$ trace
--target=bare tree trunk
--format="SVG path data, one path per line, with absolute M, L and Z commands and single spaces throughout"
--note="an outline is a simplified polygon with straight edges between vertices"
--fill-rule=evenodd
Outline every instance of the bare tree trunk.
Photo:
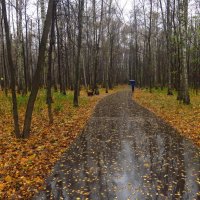
M 3 85 L 4 88 L 3 88 L 7 97 L 8 93 L 8 86 L 9 88 L 8 80 L 8 76 L 6 64 L 6 60 L 5 56 L 6 58 L 5 51 L 4 36 L 3 20 L 3 17 L 1 17 L 1 30 L 2 42 L 1 40 L 2 48 L 2 63 L 3 61 L 2 65 L 4 73 L 3 80 L 4 84 L 3 82 L 4 87 Z
M 74 105 L 76 108 L 79 104 L 78 103 L 79 87 L 80 67 L 80 55 L 81 51 L 82 35 L 82 24 L 84 8 L 84 0 L 79 0 L 78 3 L 79 1 L 78 20 L 78 45 L 76 62 L 75 71 L 75 76 L 74 93 L 74 98 L 73 103 L 74 101 Z
M 48 66 L 47 83 L 47 99 L 46 99 L 48 107 L 49 124 L 52 124 L 53 122 L 52 105 L 53 102 L 52 97 L 51 89 L 52 85 L 52 75 L 51 77 L 52 71 L 52 53 L 53 47 L 55 43 L 55 31 L 54 29 L 55 21 L 56 5 L 54 0 L 54 2 L 52 18 L 51 32 L 50 39 L 50 43 L 48 55 Z
M 45 19 L 45 1 L 44 0 L 40 0 L 41 16 L 42 24 L 42 29 L 44 27 Z
M 56 15 L 56 24 L 57 40 L 57 50 L 58 60 L 57 58 L 58 64 L 58 76 L 60 89 L 60 93 L 64 92 L 63 91 L 63 84 L 62 77 L 61 62 L 61 57 L 60 42 L 60 31 L 58 25 L 58 19 Z
M 163 9 L 162 4 L 162 0 L 159 0 L 160 2 L 161 11 L 162 15 L 163 25 L 165 33 L 165 35 L 167 43 L 167 60 L 168 76 L 168 90 L 167 94 L 169 95 L 173 95 L 172 88 L 172 84 L 171 67 L 172 69 L 171 60 L 171 54 L 170 56 L 171 44 L 170 40 L 171 34 L 171 23 L 170 6 L 170 0 L 167 0 L 167 7 L 166 5 L 167 11 L 167 23 L 164 17 Z
M 18 93 L 22 93 L 22 96 L 25 92 L 24 93 L 25 89 L 24 70 L 24 63 L 23 44 L 23 40 L 22 23 L 22 0 L 16 0 L 16 8 L 17 32 L 17 41 L 16 48 L 17 60 L 18 78 Z
M 152 4 L 152 0 L 150 0 L 150 17 L 149 22 L 150 20 L 149 24 L 150 22 L 149 26 L 148 41 L 148 57 L 149 73 L 149 85 L 150 89 L 149 87 L 150 92 L 152 92 L 152 54 L 151 49 L 152 51 L 151 46 L 151 35 L 152 31 L 151 33 L 152 27 L 152 9 L 153 5 Z
M 179 0 L 179 15 L 180 31 L 181 49 L 181 65 L 182 71 L 181 69 L 182 75 L 181 73 L 182 89 L 182 99 L 184 104 L 190 104 L 189 88 L 188 83 L 188 75 L 187 56 L 187 35 L 188 17 L 188 0 Z
M 85 63 L 85 59 L 83 55 L 83 73 L 84 83 L 86 91 L 87 92 L 88 92 L 87 81 L 86 76 Z
M 167 36 L 166 34 L 167 44 L 167 52 L 168 62 L 167 60 L 168 66 L 168 93 L 166 94 L 170 95 L 173 95 L 172 88 L 172 75 L 171 70 L 172 72 L 171 55 L 171 29 L 172 27 L 170 10 L 171 5 L 170 4 L 170 0 L 167 0 L 167 28 L 166 32 Z
M 53 1 L 55 0 L 49 0 L 48 8 L 45 22 L 41 40 L 39 47 L 39 53 L 38 58 L 36 71 L 33 80 L 31 93 L 29 98 L 28 103 L 26 110 L 24 124 L 23 132 L 22 134 L 23 138 L 27 138 L 29 136 L 30 132 L 31 123 L 32 119 L 32 115 L 35 102 L 38 92 L 40 84 L 41 74 L 42 67 L 44 66 L 45 60 L 45 55 L 46 45 L 50 28 L 51 26 L 52 17 L 53 9 Z
M 15 136 L 18 138 L 20 138 L 20 130 L 19 126 L 18 111 L 17 101 L 15 85 L 15 68 L 13 64 L 12 55 L 12 51 L 10 37 L 9 27 L 7 19 L 7 13 L 5 0 L 2 0 L 2 13 L 4 20 L 4 22 L 6 37 L 7 48 L 8 60 L 10 70 L 11 80 L 12 100 L 13 108 L 13 116 L 14 122 Z

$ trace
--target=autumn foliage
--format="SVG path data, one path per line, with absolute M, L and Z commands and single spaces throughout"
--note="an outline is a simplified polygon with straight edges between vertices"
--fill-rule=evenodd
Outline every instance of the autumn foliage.
M 54 124 L 50 126 L 48 120 L 47 107 L 45 103 L 45 91 L 40 91 L 39 95 L 36 102 L 33 119 L 31 137 L 27 140 L 19 140 L 14 137 L 11 110 L 11 96 L 7 97 L 2 93 L 0 93 L 0 199 L 31 199 L 31 197 L 41 189 L 45 179 L 50 173 L 55 162 L 59 159 L 61 155 L 69 146 L 81 131 L 88 119 L 91 115 L 97 102 L 106 95 L 105 91 L 101 91 L 101 95 L 98 96 L 88 97 L 86 93 L 82 92 L 80 98 L 80 105 L 77 109 L 73 107 L 73 93 L 68 91 L 66 96 L 59 93 L 54 93 L 54 101 L 53 105 L 54 119 Z M 23 120 L 25 110 L 25 106 L 28 98 L 25 96 L 18 96 L 20 120 Z M 117 88 L 109 93 L 117 92 Z
M 134 95 L 134 100 L 141 105 L 145 107 L 156 114 L 157 115 L 162 118 L 179 131 L 179 133 L 186 137 L 190 139 L 199 146 L 200 146 L 200 96 L 195 94 L 191 91 L 191 104 L 189 105 L 185 105 L 176 100 L 177 96 L 176 95 L 170 96 L 166 95 L 168 91 L 164 90 L 154 90 L 151 94 L 148 90 L 142 89 L 144 90 L 137 89 Z

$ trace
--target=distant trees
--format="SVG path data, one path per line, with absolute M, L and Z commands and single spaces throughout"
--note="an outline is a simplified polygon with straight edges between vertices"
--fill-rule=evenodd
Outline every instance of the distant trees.
M 101 0 L 85 0 L 83 15 L 81 24 L 82 28 L 82 47 L 80 51 L 80 84 L 85 84 L 92 89 L 95 90 L 99 84 L 105 86 L 109 84 L 110 89 L 119 82 L 128 80 L 127 75 L 122 78 L 119 73 L 127 74 L 127 67 L 121 62 L 117 62 L 117 60 L 123 60 L 123 54 L 120 54 L 125 50 L 126 45 L 122 44 L 120 40 L 122 31 L 126 25 L 122 23 L 116 4 L 111 0 L 107 3 Z M 16 67 L 16 84 L 17 92 L 24 95 L 31 90 L 33 83 L 33 78 L 37 67 L 37 58 L 39 51 L 39 45 L 43 31 L 44 21 L 47 6 L 44 0 L 38 1 L 35 6 L 31 1 L 16 0 L 12 3 L 8 1 L 6 5 L 9 10 L 9 18 L 8 23 L 11 28 L 12 40 L 12 55 L 14 64 Z M 52 53 L 53 57 L 52 70 L 52 83 L 56 91 L 59 87 L 61 93 L 65 94 L 67 89 L 74 89 L 76 60 L 78 51 L 78 26 L 79 22 L 78 15 L 78 8 L 79 2 L 66 0 L 62 1 L 56 0 L 57 4 L 55 19 L 55 44 Z M 1 65 L 0 76 L 3 77 L 2 84 L 10 88 L 10 80 L 9 73 L 6 73 L 7 65 L 5 50 L 5 46 L 1 50 L 1 58 L 0 62 L 3 64 L 5 58 L 5 65 Z M 47 86 L 48 69 L 46 63 L 42 68 L 41 75 L 40 86 Z M 5 44 L 4 27 L 1 25 L 1 43 Z M 116 70 L 112 69 L 115 64 Z M 120 80 L 116 80 L 117 76 Z M 128 41 L 122 41 L 126 43 Z M 33 9 L 35 9 L 33 14 Z M 48 45 L 50 44 L 48 40 Z
M 172 95 L 172 89 L 176 89 L 178 91 L 178 95 L 177 99 L 186 104 L 190 104 L 189 87 L 193 87 L 197 92 L 200 86 L 199 82 L 200 78 L 199 70 L 200 68 L 200 63 L 197 56 L 200 52 L 197 44 L 199 41 L 199 32 L 196 25 L 200 23 L 200 8 L 197 2 L 193 8 L 193 12 L 189 13 L 189 9 L 192 5 L 189 6 L 189 1 L 187 0 L 172 1 L 168 0 L 166 2 L 159 0 L 144 0 L 140 1 L 133 1 L 135 2 L 130 20 L 131 29 L 130 27 L 130 44 L 129 46 L 131 55 L 129 57 L 129 77 L 135 79 L 139 86 L 149 87 L 151 92 L 151 87 L 168 87 L 168 95 Z
M 52 88 L 67 96 L 67 89 L 74 90 L 74 106 L 78 106 L 78 98 L 82 84 L 88 90 L 92 90 L 96 95 L 100 86 L 105 88 L 106 92 L 121 83 L 127 83 L 129 79 L 135 79 L 138 86 L 143 87 L 148 87 L 151 91 L 153 87 L 168 87 L 168 95 L 172 95 L 173 88 L 178 91 L 178 99 L 186 104 L 190 104 L 189 87 L 194 88 L 197 94 L 200 86 L 200 17 L 200 8 L 197 6 L 193 8 L 193 12 L 189 13 L 190 6 L 187 0 L 170 1 L 148 0 L 133 1 L 133 8 L 128 22 L 124 20 L 117 2 L 112 0 L 107 1 L 101 0 L 48 0 L 48 6 L 45 0 L 38 0 L 35 5 L 31 0 L 24 1 L 20 0 L 10 1 L 2 0 L 0 6 L 0 79 L 1 89 L 7 94 L 9 89 L 12 89 L 15 130 L 17 137 L 28 137 L 30 131 L 32 114 L 36 97 L 39 89 L 43 87 L 47 89 L 46 99 L 49 113 L 49 123 L 53 122 L 51 107 L 53 101 Z M 18 121 L 16 92 L 21 95 L 30 94 L 22 133 L 20 133 Z
M 102 0 L 84 0 L 72 1 L 66 0 L 62 1 L 56 0 L 48 0 L 48 6 L 44 0 L 37 1 L 35 5 L 29 0 L 27 1 L 17 0 L 13 2 L 7 1 L 2 1 L 0 12 L 1 21 L 0 28 L 1 28 L 0 41 L 2 45 L 0 51 L 0 66 L 1 88 L 7 93 L 8 89 L 12 89 L 13 99 L 13 108 L 15 127 L 15 133 L 17 137 L 27 138 L 30 134 L 32 117 L 34 106 L 38 91 L 42 87 L 46 87 L 46 101 L 48 108 L 49 118 L 49 122 L 53 123 L 53 115 L 51 107 L 53 100 L 51 88 L 57 91 L 59 87 L 61 94 L 66 95 L 66 90 L 70 89 L 74 90 L 74 106 L 78 106 L 78 98 L 80 91 L 81 85 L 85 85 L 86 89 L 92 89 L 95 94 L 99 93 L 98 89 L 99 85 L 106 87 L 106 92 L 118 83 L 123 83 L 128 81 L 127 66 L 123 62 L 126 57 L 124 53 L 126 41 L 120 42 L 121 32 L 124 28 L 122 21 L 118 15 L 118 10 L 116 4 L 111 0 L 107 4 Z M 22 95 L 26 95 L 30 93 L 24 120 L 24 124 L 22 132 L 19 129 L 17 102 L 16 91 Z M 5 12 L 8 8 L 8 17 L 5 19 Z M 46 50 L 47 46 L 48 52 Z

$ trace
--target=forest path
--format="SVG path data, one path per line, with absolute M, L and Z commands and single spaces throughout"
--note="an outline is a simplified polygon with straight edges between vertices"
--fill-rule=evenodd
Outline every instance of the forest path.
M 127 90 L 109 96 L 105 98 L 98 104 L 92 117 L 89 121 L 84 131 L 66 152 L 61 159 L 56 165 L 52 174 L 47 180 L 46 185 L 46 190 L 40 192 L 34 199 L 92 199 L 96 200 L 103 199 L 107 199 L 111 200 L 116 199 L 122 200 L 133 199 L 164 199 L 188 199 L 200 199 L 200 149 L 196 147 L 189 141 L 178 135 L 176 131 L 152 113 L 135 103 L 131 97 L 131 92 Z

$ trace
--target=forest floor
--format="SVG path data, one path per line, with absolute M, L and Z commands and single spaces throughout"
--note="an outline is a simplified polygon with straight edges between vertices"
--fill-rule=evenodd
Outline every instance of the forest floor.
M 191 103 L 190 105 L 185 105 L 176 100 L 177 95 L 175 91 L 173 96 L 169 96 L 165 94 L 167 94 L 167 90 L 154 89 L 152 93 L 148 92 L 150 91 L 146 89 L 136 89 L 133 97 L 136 102 L 153 112 L 158 116 L 160 117 L 169 123 L 176 129 L 177 129 L 179 133 L 186 137 L 190 139 L 199 146 L 200 146 L 200 95 L 196 95 L 194 92 L 190 91 Z
M 108 95 L 117 92 L 125 87 L 121 86 L 109 91 L 109 94 L 105 94 L 105 90 L 101 89 L 99 96 L 88 97 L 85 92 L 81 92 L 80 99 L 80 105 L 77 109 L 73 107 L 73 91 L 68 91 L 66 97 L 58 92 L 53 94 L 53 109 L 54 121 L 53 125 L 49 125 L 48 120 L 47 107 L 45 99 L 45 90 L 40 90 L 35 106 L 33 116 L 31 137 L 27 140 L 19 140 L 14 137 L 13 132 L 13 128 L 11 112 L 11 96 L 6 97 L 1 91 L 0 94 L 0 199 L 30 199 L 37 191 L 41 189 L 45 178 L 49 175 L 55 163 L 79 134 L 83 129 L 87 121 L 93 112 L 94 108 L 99 100 Z M 21 125 L 24 117 L 25 109 L 27 103 L 28 97 L 19 95 L 18 100 L 20 120 Z

